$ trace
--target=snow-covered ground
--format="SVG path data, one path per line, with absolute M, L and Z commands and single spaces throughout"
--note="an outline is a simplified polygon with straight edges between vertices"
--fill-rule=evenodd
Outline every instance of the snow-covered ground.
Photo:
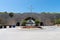
M 19 27 L 13 28 L 9 28 L 3 29 L 5 28 L 1 29 L 0 30 L 0 40 L 60 40 L 60 27 L 54 26 L 43 26 L 42 25 L 43 29 L 37 29 L 39 28 L 32 29 L 34 28 L 28 29 L 23 29 Z

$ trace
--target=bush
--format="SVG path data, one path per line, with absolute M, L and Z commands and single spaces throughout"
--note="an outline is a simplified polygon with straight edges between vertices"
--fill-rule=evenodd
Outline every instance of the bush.
M 37 25 L 41 22 L 39 20 L 35 20 L 36 27 L 37 26 L 39 26 Z
M 60 19 L 55 19 L 55 24 L 60 24 Z
M 23 20 L 22 22 L 22 26 L 26 26 L 26 20 Z
M 14 16 L 14 13 L 10 12 L 12 13 L 9 13 L 9 16 L 12 17 Z

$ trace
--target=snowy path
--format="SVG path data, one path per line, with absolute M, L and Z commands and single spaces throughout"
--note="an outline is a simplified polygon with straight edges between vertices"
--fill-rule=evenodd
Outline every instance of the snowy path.
M 45 26 L 47 27 L 43 27 L 43 29 L 35 29 L 37 30 L 33 29 L 25 29 L 13 28 L 1 29 L 0 30 L 0 40 L 60 40 L 60 27 L 49 27 Z

